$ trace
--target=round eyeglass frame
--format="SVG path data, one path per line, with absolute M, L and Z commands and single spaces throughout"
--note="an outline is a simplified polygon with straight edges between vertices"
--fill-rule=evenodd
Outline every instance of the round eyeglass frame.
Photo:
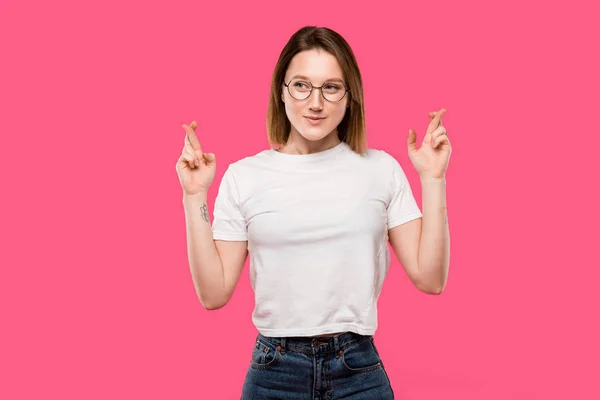
M 312 95 L 313 89 L 320 89 L 321 95 L 326 101 L 334 103 L 337 103 L 344 99 L 344 98 L 349 91 L 350 93 L 350 89 L 346 88 L 346 84 L 342 84 L 343 88 L 344 86 L 345 91 L 344 95 L 339 100 L 335 101 L 330 100 L 326 98 L 324 94 L 322 89 L 323 85 L 319 87 L 315 86 L 310 81 L 306 82 L 310 85 L 310 91 L 307 97 L 302 99 L 298 99 L 292 95 L 289 86 L 294 79 L 291 79 L 289 83 L 286 84 L 284 81 L 283 84 L 287 89 L 291 97 L 297 100 L 304 100 L 308 99 Z

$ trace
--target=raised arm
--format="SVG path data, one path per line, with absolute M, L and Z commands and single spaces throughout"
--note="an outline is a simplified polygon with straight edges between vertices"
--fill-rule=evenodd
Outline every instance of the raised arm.
M 211 153 L 204 153 L 195 132 L 196 124 L 194 120 L 191 125 L 182 125 L 186 133 L 182 155 L 178 160 L 176 168 L 183 191 L 183 203 L 185 214 L 187 241 L 188 259 L 192 277 L 197 295 L 202 305 L 207 309 L 211 310 L 221 308 L 229 301 L 237 284 L 247 256 L 247 241 L 214 241 L 207 204 L 207 195 L 209 187 L 214 179 L 216 166 L 216 156 Z
M 416 145 L 416 132 L 410 128 L 407 141 L 409 157 L 419 175 L 421 181 L 423 214 L 422 219 L 411 221 L 388 230 L 389 239 L 395 253 L 412 281 L 421 291 L 431 294 L 442 294 L 447 282 L 450 258 L 450 238 L 446 205 L 446 182 L 445 173 L 447 169 L 451 152 L 451 148 L 446 129 L 443 125 L 441 119 L 447 110 L 443 109 L 436 112 L 430 112 L 428 116 L 432 119 L 428 126 L 420 149 Z M 403 179 L 407 188 L 407 180 Z

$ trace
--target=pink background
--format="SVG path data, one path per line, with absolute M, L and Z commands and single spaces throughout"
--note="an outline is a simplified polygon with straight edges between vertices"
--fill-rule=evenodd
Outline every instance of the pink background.
M 3 0 L 0 6 L 0 156 L 2 179 L 0 282 L 1 309 L 0 399 L 238 399 L 257 332 L 251 322 L 253 299 L 246 266 L 234 297 L 225 308 L 209 313 L 196 298 L 187 261 L 182 195 L 175 168 L 185 137 L 180 125 L 197 118 L 203 149 L 217 154 L 218 170 L 208 204 L 211 211 L 220 179 L 229 163 L 267 148 L 265 121 L 271 74 L 281 48 L 298 28 L 310 24 L 329 26 L 343 35 L 353 47 L 363 74 L 370 147 L 385 149 L 401 162 L 421 205 L 421 185 L 405 151 L 408 127 L 417 130 L 419 145 L 428 122 L 427 112 L 444 107 L 448 110 L 444 120 L 454 147 L 447 176 L 452 251 L 449 282 L 442 296 L 427 296 L 413 287 L 395 258 L 380 300 L 380 325 L 375 337 L 398 399 L 600 399 L 598 376 L 599 343 L 598 179 L 599 122 L 598 6 L 592 1 L 545 2 L 417 1 L 386 4 L 341 1 L 263 2 L 96 2 L 66 1 L 42 2 Z

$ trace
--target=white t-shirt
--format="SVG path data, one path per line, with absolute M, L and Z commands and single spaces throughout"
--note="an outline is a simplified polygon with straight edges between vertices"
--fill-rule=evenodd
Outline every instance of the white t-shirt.
M 389 229 L 422 216 L 402 168 L 394 158 L 384 151 L 369 149 L 365 156 L 357 155 L 344 141 L 329 150 L 305 155 L 289 155 L 270 149 L 231 164 L 223 176 L 215 203 L 212 231 L 215 240 L 247 241 L 250 260 L 250 281 L 255 294 L 255 306 L 252 317 L 257 330 L 265 336 L 308 336 L 347 331 L 373 336 L 377 328 L 377 301 L 390 264 L 390 256 L 387 245 Z

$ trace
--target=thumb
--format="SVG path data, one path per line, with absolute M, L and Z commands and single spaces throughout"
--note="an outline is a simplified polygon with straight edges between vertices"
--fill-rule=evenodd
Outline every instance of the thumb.
M 416 133 L 413 129 L 409 129 L 409 133 L 407 141 L 408 148 L 409 152 L 417 151 L 416 150 Z
M 216 162 L 216 157 L 214 153 L 203 153 L 203 157 L 207 164 L 210 165 L 214 165 Z

